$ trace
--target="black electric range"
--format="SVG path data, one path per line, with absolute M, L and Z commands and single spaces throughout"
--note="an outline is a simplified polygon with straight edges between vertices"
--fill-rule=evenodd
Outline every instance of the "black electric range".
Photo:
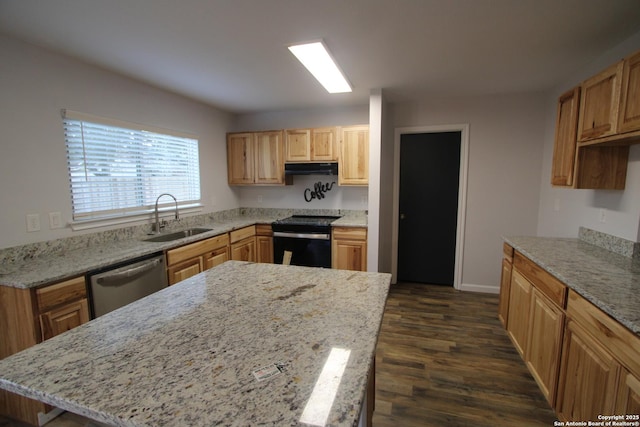
M 278 264 L 287 263 L 294 265 L 331 268 L 331 223 L 341 217 L 337 216 L 293 215 L 293 216 L 272 222 L 274 249 L 274 262 Z

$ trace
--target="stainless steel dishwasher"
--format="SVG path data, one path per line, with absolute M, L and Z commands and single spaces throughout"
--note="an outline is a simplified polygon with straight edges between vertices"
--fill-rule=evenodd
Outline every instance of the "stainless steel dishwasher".
M 168 286 L 164 255 L 155 254 L 145 258 L 139 258 L 123 264 L 118 264 L 89 274 L 91 287 L 91 301 L 93 316 L 98 317 L 162 289 Z

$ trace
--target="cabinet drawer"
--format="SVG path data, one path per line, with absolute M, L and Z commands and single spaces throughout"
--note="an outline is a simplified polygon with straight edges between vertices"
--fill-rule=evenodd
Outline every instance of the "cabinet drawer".
M 42 312 L 65 303 L 77 300 L 86 297 L 86 287 L 84 277 L 77 277 L 56 284 L 37 289 L 36 292 L 37 303 L 39 311 Z
M 367 229 L 359 227 L 358 228 L 342 227 L 335 227 L 332 229 L 333 237 L 334 239 L 345 240 L 359 240 L 364 241 L 367 237 Z
M 560 307 L 565 309 L 566 305 L 567 287 L 561 282 L 550 274 L 521 254 L 516 251 L 514 257 L 514 267 L 516 268 L 535 285 L 536 288 Z
M 631 371 L 636 375 L 640 374 L 640 338 L 635 334 L 591 303 L 574 291 L 570 289 L 567 306 L 567 315 L 578 322 L 581 326 L 595 338 Z
M 261 236 L 271 236 L 273 235 L 272 226 L 267 224 L 260 224 L 256 225 L 256 235 Z
M 230 232 L 230 243 L 235 243 L 248 237 L 255 236 L 256 232 L 256 228 L 254 224 L 253 226 L 251 226 L 236 230 Z
M 174 249 L 167 251 L 167 265 L 169 266 L 189 259 L 228 245 L 229 243 L 229 237 L 227 233 L 190 244 Z

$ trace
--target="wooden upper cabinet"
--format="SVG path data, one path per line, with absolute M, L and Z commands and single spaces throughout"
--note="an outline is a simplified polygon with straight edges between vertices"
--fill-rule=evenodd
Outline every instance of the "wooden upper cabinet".
M 284 178 L 283 143 L 283 135 L 282 131 L 270 131 L 268 132 L 259 132 L 255 134 L 255 158 L 254 162 L 255 166 L 254 182 L 257 184 L 284 184 Z
M 233 185 L 236 184 L 253 184 L 254 180 L 254 174 L 253 133 L 239 133 L 237 134 L 227 134 L 227 141 L 228 173 L 228 183 Z
M 290 129 L 285 131 L 285 162 L 306 162 L 311 161 L 311 129 Z
M 619 113 L 618 132 L 627 132 L 640 130 L 640 51 L 624 60 L 622 82 L 621 101 L 621 105 Z
M 285 162 L 330 162 L 337 161 L 338 157 L 337 150 L 337 131 L 335 127 L 329 127 L 325 128 L 301 129 L 290 129 L 285 131 Z
M 366 124 L 362 126 L 350 126 L 341 128 L 340 148 L 339 159 L 339 185 L 368 185 L 369 171 L 369 128 Z
M 276 185 L 281 185 L 285 182 L 284 178 L 283 135 L 282 131 L 267 131 L 251 133 L 231 133 L 227 135 L 227 149 L 228 183 L 232 185 L 253 185 L 257 184 Z
M 618 126 L 618 117 L 622 79 L 623 61 L 620 61 L 600 73 L 582 83 L 581 94 L 581 102 L 578 132 L 578 141 L 584 141 L 616 134 Z
M 555 141 L 552 166 L 552 177 L 551 181 L 552 185 L 561 186 L 573 186 L 574 182 L 574 170 L 576 157 L 577 131 L 580 94 L 580 88 L 577 87 L 568 91 L 560 96 L 558 102 L 556 124 Z
M 329 127 L 327 128 L 317 128 L 311 130 L 311 158 L 315 161 L 325 161 L 329 162 L 333 161 L 337 161 L 338 157 L 337 150 L 337 133 L 335 127 Z

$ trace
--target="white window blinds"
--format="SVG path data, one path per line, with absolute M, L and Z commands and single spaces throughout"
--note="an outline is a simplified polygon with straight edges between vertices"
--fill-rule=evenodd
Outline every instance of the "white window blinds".
M 198 203 L 200 199 L 200 183 L 198 145 L 198 139 L 170 134 L 155 130 L 145 130 L 134 124 L 128 124 L 107 119 L 102 120 L 78 113 L 63 111 L 63 117 L 74 220 L 122 217 L 144 213 L 153 208 L 157 197 L 163 193 L 170 193 L 175 196 L 181 206 Z M 164 198 L 163 203 L 173 205 L 172 198 Z

